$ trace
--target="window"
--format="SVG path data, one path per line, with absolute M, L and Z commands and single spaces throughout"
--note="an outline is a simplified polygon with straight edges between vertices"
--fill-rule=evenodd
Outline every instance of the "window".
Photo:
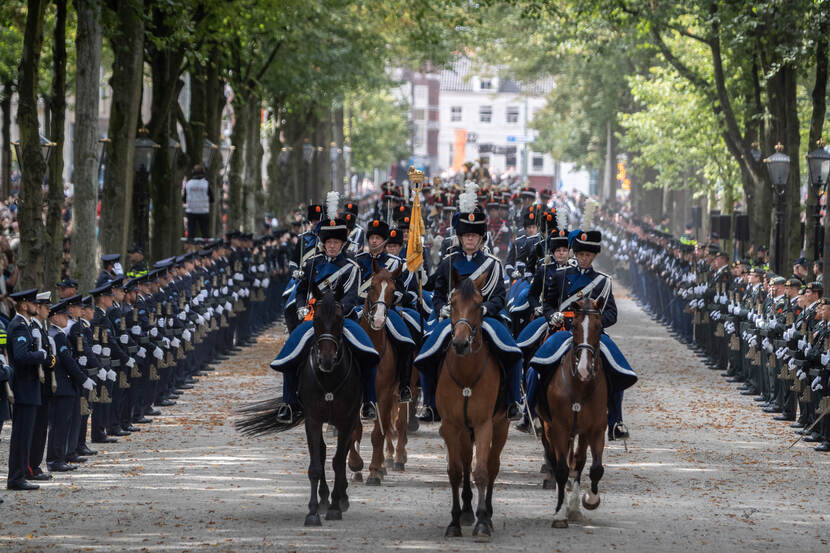
M 428 105 L 429 99 L 429 90 L 428 86 L 424 85 L 414 85 L 413 95 L 414 105 L 417 107 L 423 107 Z
M 414 119 L 418 121 L 423 121 L 425 118 L 425 110 L 423 109 L 414 109 Z
M 518 123 L 519 119 L 519 106 L 508 106 L 506 110 L 506 123 L 511 124 Z
M 542 171 L 544 167 L 544 157 L 541 155 L 534 155 L 532 161 L 532 166 L 534 171 Z
M 511 168 L 511 167 L 515 168 L 517 165 L 517 157 L 515 153 L 510 154 L 509 152 L 507 155 L 506 153 L 506 159 L 505 164 L 507 168 Z
M 492 115 L 492 106 L 486 105 L 488 106 L 480 106 L 479 111 L 479 118 L 481 123 L 491 123 Z
M 454 122 L 460 122 L 462 119 L 462 107 L 460 106 L 452 106 L 451 109 L 451 121 Z
M 492 88 L 492 80 L 483 78 L 480 81 L 480 89 L 483 90 L 491 90 Z

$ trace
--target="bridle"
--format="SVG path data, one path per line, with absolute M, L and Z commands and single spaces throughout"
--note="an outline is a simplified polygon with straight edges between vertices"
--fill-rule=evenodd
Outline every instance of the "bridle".
M 571 357 L 570 371 L 572 377 L 577 377 L 577 365 L 576 361 L 581 350 L 586 350 L 591 356 L 592 362 L 589 366 L 589 379 L 593 379 L 597 371 L 597 361 L 598 363 L 597 347 L 587 343 L 587 337 L 582 337 L 585 342 L 575 345 L 574 353 Z M 585 317 L 593 315 L 601 316 L 601 312 L 596 309 L 583 307 L 579 312 Z M 574 320 L 574 328 L 576 326 Z
M 389 305 L 384 300 L 380 299 L 376 301 L 370 302 L 368 307 L 364 311 L 363 316 L 366 320 L 372 330 L 378 331 L 382 329 L 384 326 L 388 317 Z M 374 317 L 377 307 L 381 305 L 385 307 L 383 324 L 379 327 L 375 327 L 374 322 Z
M 323 333 L 316 336 L 315 342 L 312 346 L 311 355 L 314 367 L 318 369 L 325 374 L 331 374 L 342 359 L 345 349 L 342 336 L 338 337 L 330 333 Z M 336 352 L 336 357 L 329 370 L 324 369 L 320 362 L 320 351 L 319 347 L 320 343 L 325 341 L 329 341 L 335 344 Z
M 469 330 L 469 334 L 466 340 L 469 347 L 469 351 L 459 356 L 462 357 L 471 354 L 479 353 L 483 343 L 479 342 L 479 346 L 476 350 L 473 347 L 475 341 L 478 336 L 480 326 L 473 325 L 469 319 L 463 317 L 456 320 L 458 321 L 451 322 L 451 333 L 454 338 L 455 334 L 455 330 L 458 325 L 463 325 L 467 326 Z

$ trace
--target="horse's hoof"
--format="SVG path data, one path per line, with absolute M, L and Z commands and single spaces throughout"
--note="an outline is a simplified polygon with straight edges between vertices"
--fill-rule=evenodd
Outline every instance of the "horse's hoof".
M 354 465 L 349 464 L 349 469 L 353 472 L 359 472 L 363 470 L 364 468 L 364 463 L 362 459 L 356 464 Z
M 366 485 L 369 486 L 379 486 L 381 485 L 381 481 L 379 477 L 375 476 L 371 476 L 366 479 Z
M 395 462 L 393 458 L 386 458 L 384 462 L 384 468 L 393 468 L 395 464 Z
M 387 476 L 388 472 L 385 466 L 384 466 L 379 469 L 378 473 L 383 477 Z
M 407 423 L 407 431 L 410 432 L 415 432 L 419 430 L 420 423 L 418 419 L 415 417 L 410 417 Z
M 559 520 L 555 519 L 552 524 L 553 529 L 554 528 L 568 528 L 568 523 L 567 519 Z
M 473 532 L 473 536 L 476 542 L 482 543 L 490 541 L 492 536 L 492 529 L 488 523 L 483 521 L 476 522 Z
M 348 511 L 350 506 L 348 498 L 341 498 L 339 502 L 340 510 L 340 511 L 344 513 Z
M 460 521 L 463 526 L 471 526 L 475 521 L 475 516 L 472 509 L 462 510 L 460 517 Z
M 456 526 L 451 524 L 447 528 L 445 532 L 445 538 L 455 538 L 462 537 L 462 532 L 460 526 Z
M 595 502 L 591 504 L 592 498 L 589 496 L 593 495 L 588 492 L 584 492 L 582 496 L 582 504 L 585 509 L 589 510 L 593 510 L 597 509 L 601 502 L 599 494 L 595 494 Z
M 547 478 L 543 480 L 543 486 L 542 484 L 543 489 L 547 490 L 551 490 L 556 488 L 556 484 L 555 481 L 549 478 Z
M 342 520 L 342 512 L 339 510 L 334 509 L 330 509 L 326 515 L 326 520 Z
M 398 472 L 405 472 L 405 463 L 403 462 L 395 462 L 394 465 L 393 470 L 397 471 Z
M 353 481 L 356 482 L 361 482 L 363 481 L 363 477 L 361 472 L 355 472 L 353 475 Z
M 305 527 L 314 526 L 322 526 L 320 517 L 318 513 L 311 513 L 306 516 L 305 522 Z

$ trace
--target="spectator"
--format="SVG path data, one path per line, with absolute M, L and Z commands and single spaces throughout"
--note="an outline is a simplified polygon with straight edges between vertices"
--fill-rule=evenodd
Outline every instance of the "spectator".
M 210 205 L 214 202 L 213 193 L 201 165 L 196 165 L 190 178 L 186 183 L 183 198 L 187 220 L 187 228 L 188 238 L 209 237 L 210 233 Z

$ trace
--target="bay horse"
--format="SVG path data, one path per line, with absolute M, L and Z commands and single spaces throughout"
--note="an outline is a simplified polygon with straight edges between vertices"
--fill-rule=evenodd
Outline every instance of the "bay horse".
M 398 402 L 399 377 L 397 370 L 398 355 L 402 353 L 395 350 L 394 344 L 390 339 L 386 325 L 388 314 L 394 303 L 396 287 L 395 283 L 402 271 L 403 265 L 391 272 L 373 262 L 372 282 L 368 289 L 360 325 L 367 333 L 380 356 L 375 384 L 378 403 L 377 416 L 371 436 L 373 451 L 366 485 L 380 486 L 382 477 L 386 474 L 385 465 L 393 468 L 398 471 L 404 471 L 407 459 L 406 446 L 408 440 L 407 429 L 409 406 Z M 349 467 L 355 474 L 355 480 L 361 481 L 360 471 L 363 467 L 363 461 L 356 446 L 360 443 L 362 436 L 362 425 L 358 425 L 349 451 Z M 397 437 L 397 445 L 392 441 Z
M 591 486 L 582 497 L 582 505 L 589 510 L 595 510 L 601 503 L 597 485 L 604 472 L 602 461 L 607 423 L 607 385 L 600 348 L 602 300 L 590 300 L 586 298 L 575 304 L 572 329 L 573 345 L 563 356 L 554 374 L 550 377 L 542 399 L 536 409 L 542 428 L 542 441 L 545 449 L 546 465 L 552 469 L 557 489 L 557 505 L 552 525 L 556 528 L 568 528 L 568 517 L 579 518 L 579 498 L 581 474 L 587 459 L 587 447 L 591 448 L 592 462 L 589 472 Z M 550 488 L 550 480 L 546 480 L 544 488 Z M 565 503 L 566 491 L 569 496 Z
M 362 399 L 363 385 L 358 364 L 345 342 L 343 306 L 340 302 L 344 294 L 341 282 L 334 292 L 329 289 L 323 292 L 312 281 L 311 290 L 315 299 L 313 320 L 314 338 L 308 358 L 299 375 L 299 397 L 304 409 L 303 418 L 289 425 L 277 423 L 276 415 L 280 400 L 270 400 L 242 408 L 241 412 L 250 415 L 235 425 L 244 435 L 260 435 L 288 430 L 304 420 L 310 460 L 308 472 L 311 488 L 308 513 L 305 520 L 305 526 L 321 526 L 319 509 L 327 509 L 326 520 L 341 520 L 343 514 L 350 506 L 347 493 L 346 460 L 350 440 L 355 427 L 359 425 L 359 411 Z M 326 422 L 337 429 L 337 447 L 332 461 L 334 484 L 330 502 L 324 467 L 326 455 L 326 446 L 323 435 L 323 426 Z
M 500 468 L 500 455 L 507 438 L 508 422 L 503 399 L 500 394 L 501 372 L 499 364 L 487 346 L 483 334 L 483 298 L 481 291 L 488 275 L 484 274 L 474 281 L 467 278 L 462 281 L 453 268 L 452 280 L 453 290 L 450 298 L 452 331 L 451 342 L 439 373 L 436 394 L 437 409 L 442 419 L 440 433 L 446 444 L 448 455 L 448 472 L 452 493 L 451 522 L 445 532 L 445 537 L 462 537 L 461 524 L 469 525 L 475 521 L 473 535 L 477 541 L 489 541 L 493 532 L 492 517 L 492 497 L 494 483 Z M 474 517 L 472 509 L 471 468 L 474 446 L 476 461 L 472 476 L 478 490 L 478 502 Z M 459 489 L 463 479 L 462 506 L 459 500 Z

